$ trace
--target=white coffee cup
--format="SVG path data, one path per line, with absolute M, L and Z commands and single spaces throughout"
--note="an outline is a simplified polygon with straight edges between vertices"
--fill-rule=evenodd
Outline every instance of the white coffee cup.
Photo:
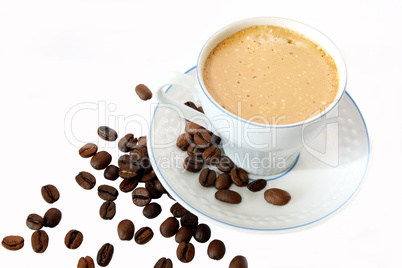
M 323 34 L 315 29 L 302 23 L 288 19 L 271 17 L 261 17 L 239 21 L 225 27 L 217 32 L 206 42 L 199 55 L 196 70 L 198 79 L 194 79 L 188 75 L 176 72 L 170 72 L 160 76 L 156 83 L 156 95 L 160 103 L 174 105 L 180 110 L 185 118 L 198 124 L 214 132 L 222 138 L 222 148 L 224 152 L 237 166 L 242 168 L 251 174 L 260 175 L 274 175 L 288 170 L 295 162 L 303 145 L 307 144 L 323 131 L 326 123 L 323 117 L 336 107 L 345 92 L 347 77 L 346 67 L 342 55 L 332 41 Z M 339 75 L 339 87 L 334 101 L 322 112 L 302 122 L 283 125 L 276 125 L 260 124 L 252 121 L 248 121 L 226 110 L 215 101 L 205 87 L 203 80 L 203 70 L 204 64 L 211 51 L 223 40 L 241 30 L 254 25 L 270 25 L 283 27 L 301 33 L 309 39 L 323 47 L 333 58 L 337 67 Z M 205 115 L 169 97 L 163 89 L 170 85 L 179 85 L 191 90 L 196 100 L 201 102 Z

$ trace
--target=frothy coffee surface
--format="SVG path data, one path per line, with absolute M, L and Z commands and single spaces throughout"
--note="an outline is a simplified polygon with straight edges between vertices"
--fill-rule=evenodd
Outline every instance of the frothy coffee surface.
M 244 29 L 222 41 L 210 54 L 205 63 L 203 74 L 205 86 L 213 98 L 225 109 L 245 119 L 260 123 L 278 125 L 289 124 L 303 121 L 314 115 L 319 113 L 331 104 L 337 94 L 339 79 L 337 68 L 333 59 L 322 47 L 296 32 L 281 27 L 264 25 L 260 25 Z

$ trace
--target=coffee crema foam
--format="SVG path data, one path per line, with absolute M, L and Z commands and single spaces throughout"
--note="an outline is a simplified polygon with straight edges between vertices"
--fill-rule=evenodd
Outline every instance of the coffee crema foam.
M 259 25 L 244 29 L 227 38 L 215 47 L 206 60 L 203 71 L 204 84 L 214 100 L 218 102 L 224 109 L 244 119 L 259 123 L 275 125 L 290 124 L 303 121 L 324 111 L 334 100 L 338 90 L 339 82 L 339 74 L 333 58 L 320 46 L 297 32 L 281 27 L 265 25 Z

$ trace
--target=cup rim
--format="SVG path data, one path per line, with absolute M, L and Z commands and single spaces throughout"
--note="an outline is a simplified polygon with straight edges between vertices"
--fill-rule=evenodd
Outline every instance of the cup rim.
M 311 123 L 324 116 L 333 109 L 337 105 L 344 95 L 346 90 L 347 80 L 347 71 L 345 62 L 343 57 L 338 48 L 331 39 L 324 34 L 320 31 L 313 27 L 304 23 L 291 19 L 280 17 L 257 17 L 239 20 L 228 25 L 222 28 L 217 31 L 206 41 L 201 50 L 198 57 L 196 66 L 197 72 L 196 71 L 198 83 L 202 91 L 209 101 L 217 108 L 224 113 L 233 118 L 242 122 L 243 123 L 258 127 L 265 128 L 290 128 L 299 126 Z M 330 43 L 339 54 L 339 61 L 336 65 L 339 73 L 340 64 L 344 70 L 344 83 L 338 85 L 338 92 L 336 97 L 333 101 L 326 109 L 315 116 L 299 122 L 288 124 L 278 125 L 274 125 L 259 123 L 249 120 L 244 119 L 225 109 L 213 99 L 208 90 L 206 90 L 203 79 L 201 79 L 202 75 L 202 70 L 199 68 L 201 59 L 205 49 L 210 42 L 216 38 L 219 34 L 225 30 L 230 28 L 238 24 L 261 19 L 265 19 L 278 20 L 280 21 L 294 23 L 310 29 L 320 35 Z M 259 23 L 256 23 L 252 25 L 264 25 Z M 246 27 L 237 30 L 245 29 Z M 266 25 L 270 25 L 268 22 Z M 331 57 L 333 55 L 330 53 Z M 287 28 L 282 26 L 280 27 Z

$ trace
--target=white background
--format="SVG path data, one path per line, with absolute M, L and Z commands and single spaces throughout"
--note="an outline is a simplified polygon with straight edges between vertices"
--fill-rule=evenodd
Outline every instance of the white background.
M 0 246 L 0 267 L 75 267 L 79 257 L 89 255 L 96 259 L 96 253 L 103 243 L 110 242 L 115 245 L 115 254 L 109 267 L 152 267 L 161 256 L 172 258 L 175 267 L 227 267 L 234 255 L 243 254 L 248 258 L 250 267 L 292 268 L 297 267 L 402 267 L 400 242 L 402 238 L 401 225 L 402 183 L 400 169 L 402 148 L 401 97 L 402 54 L 401 49 L 402 37 L 400 28 L 402 9 L 400 1 L 253 1 L 192 1 L 65 0 L 0 0 L 0 88 L 1 156 L 0 173 L 1 187 L 0 238 L 13 234 L 23 235 L 27 243 L 21 251 L 11 252 Z M 196 248 L 196 258 L 189 264 L 181 264 L 175 256 L 176 244 L 174 238 L 166 239 L 159 234 L 159 224 L 171 214 L 167 211 L 174 202 L 165 196 L 160 201 L 165 211 L 155 220 L 144 219 L 141 209 L 132 204 L 130 194 L 121 194 L 116 202 L 118 211 L 112 222 L 99 219 L 98 210 L 102 202 L 97 196 L 96 190 L 84 191 L 75 182 L 75 175 L 82 170 L 91 171 L 98 179 L 98 185 L 110 182 L 103 179 L 102 174 L 89 167 L 89 160 L 78 157 L 78 147 L 87 142 L 95 142 L 113 154 L 115 164 L 119 153 L 114 143 L 106 143 L 97 139 L 96 128 L 104 123 L 114 127 L 122 134 L 132 132 L 137 136 L 148 134 L 147 126 L 155 99 L 145 102 L 140 101 L 133 91 L 136 84 L 143 83 L 152 86 L 156 77 L 166 71 L 172 70 L 184 72 L 195 65 L 198 54 L 205 41 L 218 29 L 237 20 L 258 16 L 274 16 L 291 18 L 308 24 L 323 32 L 336 43 L 346 59 L 349 77 L 347 90 L 358 105 L 367 123 L 371 145 L 371 157 L 365 184 L 358 197 L 341 213 L 323 224 L 302 232 L 280 235 L 255 236 L 224 229 L 211 224 L 213 238 L 221 239 L 227 244 L 226 256 L 219 262 L 209 259 L 206 253 L 207 244 L 193 242 Z M 31 231 L 25 225 L 26 216 L 31 213 L 43 214 L 51 206 L 62 210 L 63 218 L 59 226 L 53 229 L 46 228 L 50 238 L 50 245 L 44 254 L 35 254 L 30 245 Z M 155 238 L 142 247 L 133 242 L 119 242 L 116 230 L 118 222 L 129 217 L 138 229 L 143 226 L 150 226 L 155 232 Z M 76 250 L 68 250 L 64 245 L 64 236 L 71 228 L 84 232 L 84 243 Z M 45 203 L 40 194 L 41 186 L 49 183 L 56 185 L 62 194 L 60 200 L 52 205 Z M 65 118 L 70 127 L 65 130 Z M 117 181 L 109 184 L 119 187 Z

